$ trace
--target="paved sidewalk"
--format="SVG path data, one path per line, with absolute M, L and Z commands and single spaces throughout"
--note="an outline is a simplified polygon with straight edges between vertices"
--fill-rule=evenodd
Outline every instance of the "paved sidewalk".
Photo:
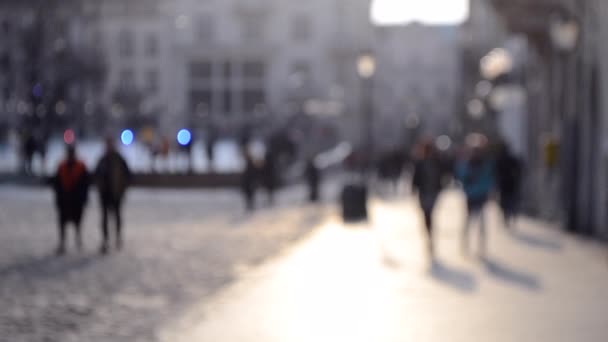
M 83 229 L 85 248 L 81 253 L 74 250 L 71 230 L 68 238 L 68 254 L 58 258 L 52 253 L 56 245 L 56 217 L 51 190 L 40 188 L 0 186 L 0 342 L 118 342 L 155 341 L 158 329 L 179 315 L 194 302 L 210 299 L 220 290 L 238 280 L 243 270 L 254 268 L 265 260 L 288 248 L 305 236 L 329 214 L 333 206 L 316 207 L 304 205 L 305 195 L 302 189 L 294 188 L 282 192 L 279 197 L 281 204 L 272 209 L 265 207 L 251 214 L 245 214 L 239 194 L 234 190 L 202 191 L 133 190 L 129 192 L 125 209 L 125 248 L 102 257 L 98 252 L 100 237 L 99 224 L 100 220 L 96 193 L 91 192 L 91 202 L 85 216 Z
M 455 192 L 444 195 L 437 210 L 438 261 L 431 266 L 424 255 L 424 237 L 414 202 L 373 203 L 373 225 L 343 226 L 336 217 L 317 229 L 316 233 L 283 255 L 242 276 L 240 282 L 224 290 L 211 301 L 196 302 L 189 311 L 166 326 L 160 337 L 166 341 L 266 341 L 516 341 L 608 341 L 608 259 L 603 247 L 593 242 L 580 241 L 532 220 L 521 220 L 517 231 L 511 235 L 502 228 L 495 208 L 490 208 L 489 257 L 484 260 L 462 256 L 459 249 L 462 201 Z

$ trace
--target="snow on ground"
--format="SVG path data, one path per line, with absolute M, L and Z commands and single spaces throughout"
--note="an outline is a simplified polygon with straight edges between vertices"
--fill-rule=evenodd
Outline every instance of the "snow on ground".
M 215 162 L 214 169 L 219 172 L 233 172 L 242 169 L 242 162 L 239 152 L 239 148 L 236 142 L 231 140 L 222 140 L 215 145 Z M 120 150 L 133 170 L 139 172 L 147 172 L 151 171 L 152 159 L 151 154 L 145 145 L 137 142 L 129 146 L 120 146 Z M 87 140 L 78 143 L 78 156 L 86 163 L 89 168 L 93 168 L 103 151 L 103 140 Z M 156 171 L 173 173 L 185 170 L 187 165 L 187 156 L 174 149 L 167 158 L 159 157 L 156 162 Z M 17 145 L 0 145 L 0 172 L 13 172 L 19 169 L 20 159 Z M 45 173 L 49 174 L 56 170 L 59 163 L 64 156 L 64 143 L 59 139 L 51 141 L 48 147 L 47 158 Z M 195 171 L 202 172 L 209 170 L 204 141 L 197 141 L 192 148 L 192 155 Z M 36 155 L 33 162 L 34 171 L 39 174 L 42 169 L 42 163 L 40 157 Z

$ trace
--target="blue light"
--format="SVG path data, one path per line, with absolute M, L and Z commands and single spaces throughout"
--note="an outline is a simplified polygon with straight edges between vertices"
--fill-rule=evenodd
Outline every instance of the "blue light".
M 177 140 L 179 144 L 183 146 L 187 146 L 191 141 L 192 140 L 192 136 L 189 130 L 185 129 L 181 129 L 178 133 L 177 136 Z
M 131 130 L 127 129 L 125 129 L 121 134 L 121 139 L 122 143 L 126 146 L 128 146 L 132 144 L 134 140 L 134 134 Z
M 41 98 L 43 95 L 43 89 L 41 84 L 40 83 L 36 83 L 32 89 L 32 92 L 33 96 L 37 98 Z

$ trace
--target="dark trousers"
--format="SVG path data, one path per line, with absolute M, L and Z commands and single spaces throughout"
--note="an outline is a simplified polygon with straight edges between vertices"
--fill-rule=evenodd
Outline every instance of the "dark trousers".
M 424 219 L 427 231 L 429 238 L 431 238 L 432 234 L 432 216 L 433 208 L 425 208 L 427 209 L 423 209 Z
M 76 246 L 80 249 L 82 248 L 81 229 L 81 220 L 84 208 L 85 207 L 75 204 L 69 203 L 67 204 L 61 205 L 58 207 L 59 217 L 58 223 L 59 243 L 59 250 L 62 251 L 65 247 L 65 243 L 67 226 L 69 223 L 73 223 L 75 228 L 75 238 Z
M 487 200 L 487 196 L 477 199 L 467 199 L 467 217 L 466 221 L 465 226 L 462 232 L 462 248 L 464 252 L 468 251 L 468 247 L 469 233 L 471 228 L 472 222 L 474 218 L 478 218 L 479 222 L 479 246 L 481 254 L 485 254 L 486 249 L 487 245 L 486 226 L 486 222 L 484 214 L 484 207 Z
M 59 230 L 59 246 L 58 248 L 61 253 L 64 250 L 66 237 L 67 224 L 71 222 L 74 224 L 75 232 L 75 239 L 76 245 L 78 249 L 82 249 L 82 241 L 81 230 L 80 219 L 69 219 L 69 220 L 60 217 L 58 226 Z
M 108 216 L 113 215 L 115 220 L 116 238 L 117 244 L 120 244 L 122 241 L 122 237 L 121 233 L 122 229 L 121 208 L 121 204 L 120 201 L 102 201 L 102 232 L 103 244 L 107 244 L 109 239 Z

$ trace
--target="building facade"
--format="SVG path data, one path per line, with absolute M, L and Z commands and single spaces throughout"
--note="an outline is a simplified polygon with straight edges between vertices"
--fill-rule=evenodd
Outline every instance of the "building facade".
M 104 47 L 104 58 L 108 67 L 103 100 L 119 115 L 126 109 L 115 101 L 120 93 L 130 93 L 141 101 L 141 111 L 157 115 L 161 126 L 173 129 L 180 125 L 195 125 L 209 117 L 230 123 L 269 113 L 279 115 L 296 113 L 312 106 L 305 105 L 310 101 L 324 102 L 333 101 L 342 105 L 333 107 L 342 114 L 355 114 L 358 109 L 356 99 L 359 85 L 356 75 L 356 57 L 369 41 L 369 1 L 332 0 L 328 1 L 315 0 L 306 2 L 273 0 L 253 1 L 140 0 L 136 1 L 104 1 L 99 4 L 98 31 L 100 42 Z
M 494 0 L 487 2 L 479 0 L 470 3 L 489 11 L 497 18 L 498 26 L 504 26 L 507 36 L 523 35 L 527 43 L 527 54 L 524 77 L 521 81 L 526 89 L 526 106 L 525 121 L 527 132 L 527 171 L 532 175 L 527 194 L 537 212 L 542 214 L 548 205 L 553 218 L 560 219 L 567 231 L 607 237 L 606 223 L 608 219 L 606 208 L 608 204 L 608 152 L 605 133 L 608 121 L 608 107 L 605 102 L 608 77 L 608 68 L 605 58 L 608 52 L 601 43 L 608 35 L 608 27 L 602 19 L 608 12 L 608 4 L 602 0 L 577 1 L 573 0 L 549 0 L 539 3 L 532 0 Z M 557 146 L 556 158 L 550 158 L 549 146 Z M 472 9 L 471 21 L 475 20 L 476 12 Z M 505 40 L 495 40 L 498 48 Z M 479 32 L 480 41 L 485 33 Z M 477 22 L 482 22 L 484 18 L 476 18 Z M 549 136 L 551 143 L 546 143 Z
M 376 136 L 384 138 L 384 144 L 395 144 L 403 134 L 403 130 L 408 118 L 416 117 L 420 123 L 422 133 L 433 135 L 450 133 L 451 125 L 458 110 L 459 89 L 461 80 L 461 28 L 457 26 L 427 26 L 416 24 L 375 27 L 373 43 L 377 58 L 377 73 L 374 79 L 374 113 L 376 117 L 375 123 L 377 131 Z

